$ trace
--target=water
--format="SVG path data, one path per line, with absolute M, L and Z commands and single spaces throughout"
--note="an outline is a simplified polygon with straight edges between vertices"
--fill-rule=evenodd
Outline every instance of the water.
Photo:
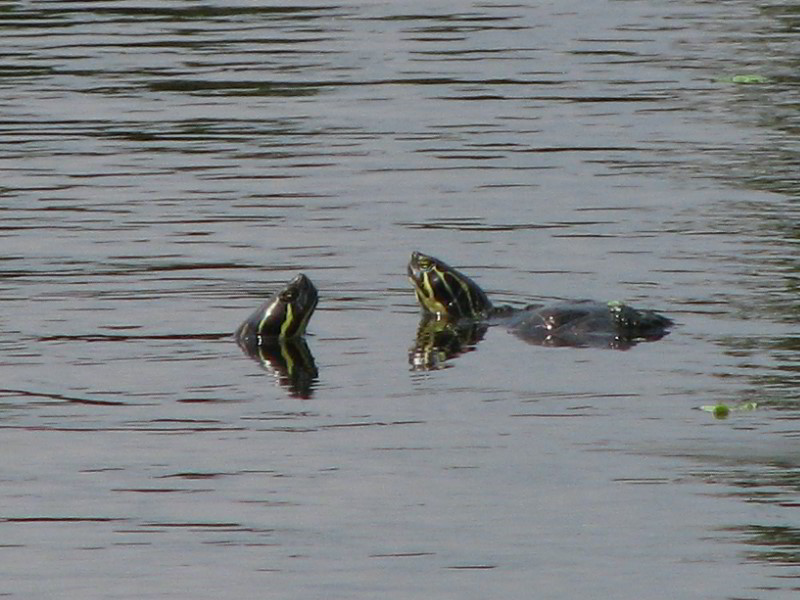
M 0 427 L 5 459 L 0 477 L 1 594 L 9 597 L 160 598 L 472 598 L 786 598 L 799 588 L 797 351 L 797 40 L 798 12 L 790 2 L 654 2 L 269 4 L 9 2 L 0 14 L 3 54 L 0 135 L 2 278 Z M 432 253 L 471 274 L 499 302 L 520 305 L 563 298 L 621 299 L 663 311 L 680 322 L 670 337 L 624 351 L 539 348 L 492 327 L 476 347 L 433 371 L 413 371 L 408 361 L 419 317 L 404 266 L 413 249 Z M 322 295 L 306 341 L 319 373 L 304 400 L 274 371 L 242 354 L 229 334 L 262 300 L 302 270 L 314 280 Z M 758 403 L 721 421 L 698 406 Z M 764 77 L 761 83 L 733 83 L 741 73 Z

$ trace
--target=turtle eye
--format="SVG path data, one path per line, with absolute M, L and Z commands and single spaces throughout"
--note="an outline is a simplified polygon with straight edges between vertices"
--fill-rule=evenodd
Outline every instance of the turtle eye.
M 282 301 L 290 303 L 294 301 L 296 297 L 296 294 L 294 290 L 285 290 L 279 295 Z

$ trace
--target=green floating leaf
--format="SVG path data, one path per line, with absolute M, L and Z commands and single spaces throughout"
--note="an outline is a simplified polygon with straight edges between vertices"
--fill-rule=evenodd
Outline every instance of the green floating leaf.
M 756 74 L 740 74 L 738 75 L 718 77 L 719 82 L 727 83 L 748 84 L 760 84 L 767 83 L 770 81 L 768 77 Z
M 730 412 L 730 408 L 724 404 L 719 404 L 715 405 L 706 405 L 699 407 L 703 410 L 707 412 L 711 412 L 715 418 L 722 419 L 727 418 Z
M 699 407 L 702 411 L 710 412 L 718 419 L 726 419 L 732 411 L 751 411 L 757 408 L 757 402 L 749 402 L 733 406 L 729 406 L 723 403 L 719 403 L 715 405 L 704 405 Z

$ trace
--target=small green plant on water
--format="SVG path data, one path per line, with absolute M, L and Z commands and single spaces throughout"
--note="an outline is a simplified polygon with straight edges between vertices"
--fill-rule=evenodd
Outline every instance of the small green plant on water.
M 701 410 L 712 413 L 715 418 L 720 419 L 724 419 L 728 417 L 732 411 L 752 411 L 757 409 L 757 402 L 749 402 L 731 406 L 722 403 L 718 403 L 714 405 L 706 405 L 700 406 Z

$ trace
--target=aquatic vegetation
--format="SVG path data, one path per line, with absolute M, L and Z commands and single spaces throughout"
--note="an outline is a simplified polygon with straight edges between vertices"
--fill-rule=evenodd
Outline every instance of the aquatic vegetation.
M 712 413 L 715 418 L 720 419 L 724 419 L 728 417 L 732 411 L 752 411 L 757 409 L 757 402 L 748 402 L 730 406 L 724 403 L 718 403 L 714 405 L 703 405 L 699 407 L 701 410 Z
M 737 74 L 739 75 L 726 76 L 722 76 L 716 79 L 718 82 L 723 83 L 750 84 L 760 84 L 769 83 L 770 79 L 765 76 L 757 74 Z

